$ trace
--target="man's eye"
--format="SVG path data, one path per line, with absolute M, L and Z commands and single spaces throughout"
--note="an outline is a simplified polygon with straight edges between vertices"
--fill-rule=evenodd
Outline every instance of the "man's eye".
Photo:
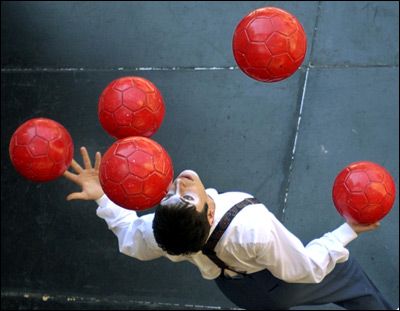
M 171 197 L 172 195 L 173 194 L 168 193 L 164 196 L 163 200 L 165 200 Z
M 190 201 L 194 201 L 194 198 L 192 196 L 188 195 L 184 195 L 183 198 Z

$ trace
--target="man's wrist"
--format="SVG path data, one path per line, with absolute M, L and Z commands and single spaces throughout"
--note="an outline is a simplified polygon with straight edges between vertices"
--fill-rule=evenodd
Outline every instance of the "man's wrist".
M 104 201 L 107 200 L 107 196 L 103 193 L 102 194 L 98 199 L 95 199 L 95 202 L 99 205 L 101 206 Z
M 348 223 L 343 223 L 339 228 L 335 229 L 332 233 L 340 243 L 342 243 L 343 246 L 345 246 L 349 243 L 356 238 L 357 238 L 358 234 L 354 230 Z

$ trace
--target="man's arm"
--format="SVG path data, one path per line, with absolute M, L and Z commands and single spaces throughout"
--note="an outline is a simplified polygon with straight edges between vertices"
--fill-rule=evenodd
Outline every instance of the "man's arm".
M 255 245 L 255 250 L 257 261 L 265 266 L 276 277 L 290 283 L 318 283 L 322 281 L 328 273 L 332 271 L 337 263 L 345 262 L 349 256 L 349 252 L 346 245 L 356 238 L 359 233 L 375 229 L 379 225 L 375 224 L 366 226 L 346 223 L 333 231 L 325 234 L 320 238 L 313 240 L 304 247 L 301 241 L 281 224 L 272 213 L 270 213 L 269 222 L 265 226 L 265 240 Z
M 159 258 L 164 254 L 160 247 L 157 244 L 154 237 L 152 226 L 152 222 L 154 217 L 154 213 L 149 214 L 138 217 L 135 211 L 126 209 L 119 206 L 114 203 L 104 194 L 100 199 L 96 201 L 99 205 L 96 212 L 97 216 L 105 220 L 109 229 L 118 237 L 119 251 L 124 254 L 144 261 Z
M 99 179 L 99 169 L 101 161 L 101 156 L 99 152 L 96 153 L 95 164 L 93 168 L 86 148 L 82 146 L 81 151 L 84 164 L 84 169 L 73 159 L 71 166 L 75 173 L 67 171 L 64 174 L 65 177 L 81 187 L 83 191 L 71 193 L 67 196 L 67 200 L 93 200 L 97 202 L 99 206 L 96 211 L 97 215 L 106 221 L 108 228 L 118 237 L 119 248 L 120 252 L 140 260 L 149 260 L 157 258 L 163 255 L 162 251 L 158 246 L 154 238 L 152 228 L 152 218 L 153 214 L 138 217 L 135 211 L 128 210 L 121 207 L 112 202 L 103 192 Z

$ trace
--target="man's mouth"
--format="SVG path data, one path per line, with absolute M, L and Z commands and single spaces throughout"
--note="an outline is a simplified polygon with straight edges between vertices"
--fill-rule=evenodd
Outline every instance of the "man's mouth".
M 193 171 L 189 170 L 186 170 L 182 172 L 178 177 L 189 179 L 189 180 L 194 181 L 194 176 L 198 175 Z
M 179 177 L 181 178 L 185 178 L 190 180 L 193 181 L 193 177 L 188 174 L 180 174 Z

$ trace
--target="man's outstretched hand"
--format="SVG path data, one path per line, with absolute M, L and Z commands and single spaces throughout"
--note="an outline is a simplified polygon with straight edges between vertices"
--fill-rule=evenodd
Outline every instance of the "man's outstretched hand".
M 376 229 L 380 226 L 380 222 L 376 222 L 372 224 L 359 224 L 354 222 L 348 221 L 347 222 L 357 234 L 363 233 L 364 232 L 371 231 Z
M 102 197 L 104 193 L 102 189 L 101 185 L 99 181 L 99 168 L 101 160 L 101 156 L 100 152 L 96 152 L 95 159 L 95 164 L 93 168 L 91 162 L 88 152 L 84 146 L 80 148 L 84 165 L 84 169 L 73 158 L 71 166 L 75 173 L 71 173 L 70 171 L 66 170 L 63 175 L 69 180 L 80 186 L 83 190 L 80 192 L 75 192 L 68 195 L 66 199 L 69 200 L 74 200 L 78 199 L 83 200 L 96 200 Z

